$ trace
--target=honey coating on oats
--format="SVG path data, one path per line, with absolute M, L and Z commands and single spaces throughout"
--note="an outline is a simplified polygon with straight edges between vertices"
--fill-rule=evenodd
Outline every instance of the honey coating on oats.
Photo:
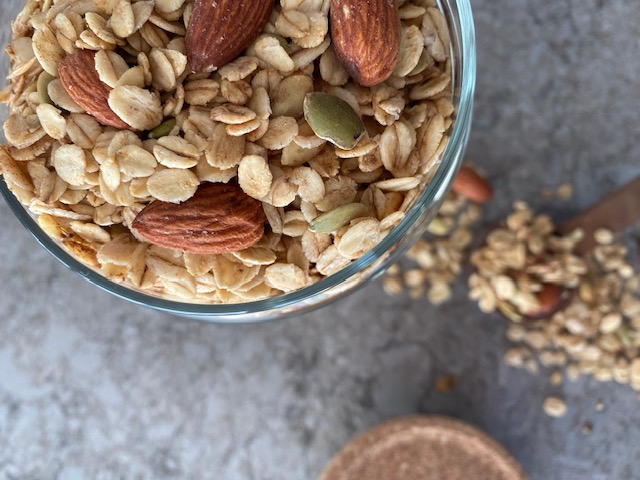
M 250 2 L 219 0 L 231 20 L 220 21 L 222 32 L 201 31 L 202 18 L 218 18 L 209 9 L 210 2 L 182 0 L 29 0 L 13 25 L 13 39 L 7 50 L 12 62 L 7 86 L 0 94 L 11 110 L 3 128 L 8 143 L 0 148 L 0 170 L 12 193 L 37 216 L 41 228 L 75 257 L 109 279 L 147 294 L 194 303 L 241 303 L 272 297 L 307 286 L 340 270 L 372 248 L 400 222 L 434 174 L 448 142 L 455 113 L 452 101 L 450 42 L 446 19 L 433 0 L 398 0 L 393 11 L 400 25 L 397 59 L 379 58 L 379 82 L 367 88 L 356 82 L 334 50 L 329 23 L 331 0 L 298 0 L 262 1 L 260 11 L 247 12 Z M 263 212 L 226 211 L 216 204 L 231 230 L 216 230 L 215 249 L 207 249 L 204 227 L 198 231 L 198 218 L 209 218 L 203 202 L 190 200 L 209 185 L 228 185 L 243 205 L 259 205 Z M 161 201 L 177 242 L 159 241 L 161 223 L 140 213 Z M 227 36 L 224 29 L 240 30 L 232 23 L 234 18 L 248 19 L 243 35 Z M 305 108 L 306 99 L 323 93 L 322 108 Z M 357 51 L 361 46 L 341 37 L 341 47 Z M 197 250 L 187 244 L 199 231 Z M 385 38 L 367 39 L 375 49 Z M 216 46 L 217 57 L 204 47 Z

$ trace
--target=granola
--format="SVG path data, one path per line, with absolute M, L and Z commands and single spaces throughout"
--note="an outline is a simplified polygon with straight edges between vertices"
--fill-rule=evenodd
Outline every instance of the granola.
M 462 196 L 452 191 L 446 198 L 438 214 L 430 224 L 426 235 L 417 242 L 408 252 L 405 260 L 389 269 L 383 281 L 383 286 L 388 295 L 401 295 L 406 289 L 412 299 L 425 297 L 433 304 L 437 305 L 445 302 L 451 298 L 453 286 L 462 273 L 464 264 L 473 239 L 472 227 L 482 219 L 482 206 L 468 201 Z
M 470 297 L 478 301 L 482 311 L 499 310 L 511 320 L 506 336 L 513 344 L 505 354 L 506 364 L 536 372 L 542 367 L 562 368 L 569 380 L 574 381 L 584 374 L 602 382 L 612 381 L 630 385 L 633 390 L 640 391 L 640 276 L 631 263 L 628 249 L 616 239 L 611 231 L 604 229 L 595 230 L 594 237 L 599 244 L 584 258 L 572 252 L 580 237 L 579 232 L 563 236 L 554 235 L 554 223 L 545 215 L 535 215 L 524 203 L 517 203 L 515 212 L 506 220 L 506 225 L 493 231 L 487 239 L 487 245 L 472 255 L 472 260 L 478 271 L 469 278 Z M 556 284 L 569 292 L 564 306 L 532 321 L 529 316 L 540 308 L 540 294 L 544 284 Z M 557 369 L 550 377 L 551 384 L 561 384 L 563 376 Z
M 402 26 L 400 58 L 391 78 L 369 89 L 355 83 L 337 59 L 328 28 L 329 1 L 324 0 L 280 1 L 260 35 L 242 55 L 215 71 L 192 73 L 188 64 L 185 41 L 194 6 L 193 0 L 30 0 L 13 25 L 13 39 L 7 50 L 12 63 L 8 86 L 0 96 L 11 108 L 3 129 L 8 143 L 0 148 L 0 171 L 10 189 L 39 219 L 40 226 L 74 256 L 113 281 L 155 295 L 197 303 L 239 303 L 271 297 L 306 286 L 340 270 L 372 248 L 399 223 L 432 176 L 441 159 L 456 112 L 452 100 L 450 41 L 446 18 L 433 0 L 398 1 Z M 262 202 L 267 222 L 265 234 L 256 245 L 243 251 L 200 256 L 147 244 L 131 227 L 144 207 L 156 201 L 180 203 L 191 199 L 203 183 L 235 183 L 249 196 Z M 335 144 L 337 131 L 319 137 L 305 116 L 304 102 L 312 92 L 327 94 L 345 104 L 364 125 L 356 144 Z M 95 93 L 105 95 L 107 106 L 78 101 L 77 92 L 69 91 L 61 77 L 64 65 L 79 52 L 88 52 L 82 60 L 94 63 L 85 73 L 101 85 Z M 312 231 L 323 215 L 350 204 L 358 204 L 356 217 L 348 217 L 331 231 Z

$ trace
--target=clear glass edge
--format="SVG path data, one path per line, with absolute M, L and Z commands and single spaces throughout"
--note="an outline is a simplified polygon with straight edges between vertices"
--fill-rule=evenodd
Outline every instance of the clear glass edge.
M 384 267 L 374 273 L 366 280 L 327 299 L 309 303 L 303 306 L 299 304 L 339 285 L 369 267 L 383 255 L 393 248 L 425 213 L 434 200 L 444 196 L 453 176 L 458 170 L 468 139 L 472 119 L 476 74 L 475 32 L 470 0 L 453 0 L 457 7 L 459 25 L 453 24 L 461 30 L 453 33 L 458 36 L 461 45 L 462 81 L 460 92 L 459 109 L 451 138 L 440 166 L 423 194 L 399 225 L 372 250 L 340 271 L 310 286 L 300 290 L 269 299 L 239 304 L 192 304 L 162 299 L 136 291 L 112 282 L 75 259 L 44 233 L 34 218 L 8 189 L 4 181 L 0 182 L 0 191 L 16 217 L 43 248 L 64 265 L 95 286 L 124 300 L 163 312 L 210 322 L 225 323 L 254 323 L 306 313 L 354 292 L 384 272 Z M 391 264 L 404 250 L 392 253 L 384 263 Z M 259 313 L 254 319 L 246 316 Z M 296 305 L 294 310 L 282 311 Z M 443 0 L 448 4 L 451 0 Z

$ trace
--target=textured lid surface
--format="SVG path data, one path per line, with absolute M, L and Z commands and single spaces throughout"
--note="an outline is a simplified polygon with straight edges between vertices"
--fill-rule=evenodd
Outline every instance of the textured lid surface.
M 481 431 L 460 421 L 441 416 L 420 415 L 397 419 L 373 428 L 353 440 L 333 460 L 318 480 L 525 480 L 529 478 L 514 458 L 500 445 Z

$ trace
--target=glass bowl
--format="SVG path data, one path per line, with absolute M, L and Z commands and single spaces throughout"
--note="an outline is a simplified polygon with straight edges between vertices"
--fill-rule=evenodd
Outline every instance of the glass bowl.
M 158 298 L 112 282 L 71 256 L 42 230 L 32 215 L 8 189 L 4 181 L 0 181 L 0 190 L 10 208 L 23 225 L 47 251 L 63 264 L 92 284 L 122 299 L 164 312 L 206 321 L 230 323 L 258 322 L 301 314 L 323 306 L 353 292 L 381 274 L 403 254 L 422 234 L 437 212 L 451 185 L 461 163 L 470 133 L 476 75 L 475 33 L 469 0 L 438 0 L 438 4 L 447 18 L 451 35 L 451 57 L 453 61 L 453 103 L 456 109 L 451 137 L 439 167 L 424 191 L 402 221 L 373 249 L 340 271 L 303 289 L 268 299 L 243 304 L 192 304 Z

